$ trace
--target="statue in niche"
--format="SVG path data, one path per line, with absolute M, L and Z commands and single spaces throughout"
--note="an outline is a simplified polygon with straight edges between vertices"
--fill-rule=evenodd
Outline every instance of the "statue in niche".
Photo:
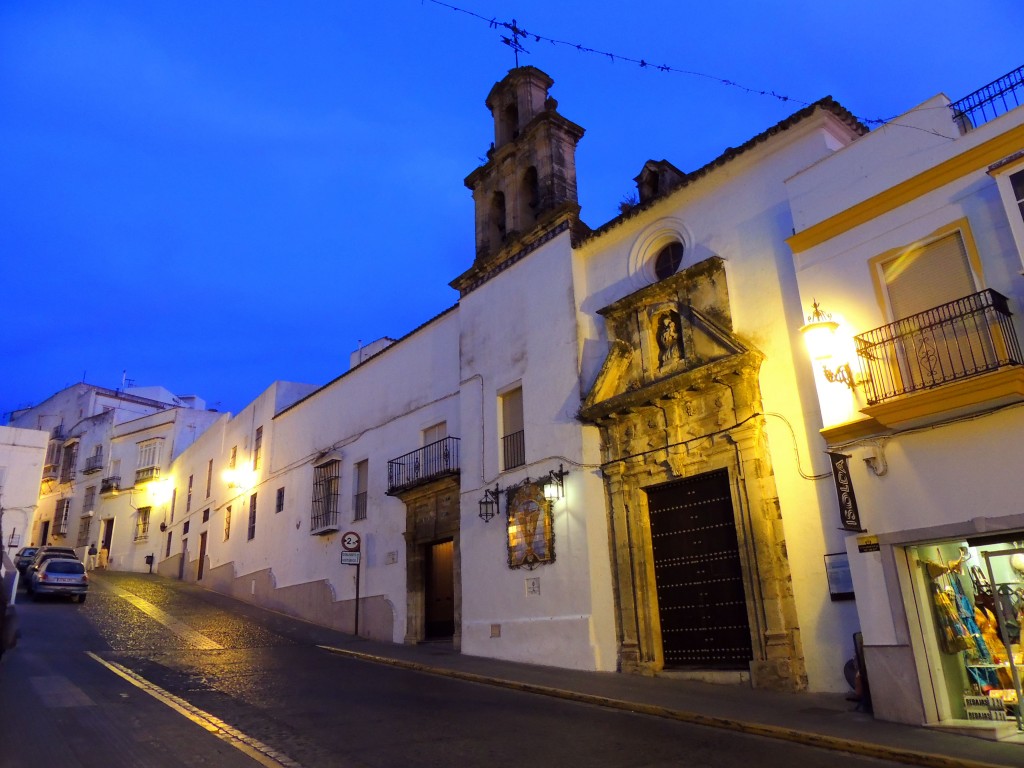
M 658 315 L 655 321 L 655 333 L 658 349 L 658 369 L 663 369 L 672 364 L 680 362 L 683 358 L 683 351 L 680 316 L 676 311 L 670 310 Z

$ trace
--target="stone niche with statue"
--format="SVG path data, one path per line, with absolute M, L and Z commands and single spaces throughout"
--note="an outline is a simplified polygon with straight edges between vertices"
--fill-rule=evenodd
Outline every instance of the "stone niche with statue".
M 616 576 L 620 668 L 648 674 L 669 668 L 701 674 L 722 671 L 748 679 L 757 687 L 802 691 L 807 683 L 779 506 L 762 411 L 759 376 L 763 355 L 733 332 L 725 263 L 714 256 L 602 308 L 610 343 L 607 358 L 581 409 L 580 419 L 601 429 L 606 490 L 609 498 L 612 565 Z M 666 578 L 666 566 L 688 558 L 659 552 L 652 529 L 652 511 L 658 515 L 658 525 L 676 526 L 672 538 L 691 549 L 694 572 Z M 692 505 L 673 502 L 674 494 L 705 493 L 694 489 L 710 477 L 718 486 L 707 506 L 717 508 L 718 522 L 687 527 Z M 701 572 L 731 567 L 732 598 L 703 592 Z M 701 531 L 709 528 L 728 529 L 722 555 L 708 547 Z M 737 613 L 728 618 L 714 607 L 729 602 Z M 674 645 L 679 637 L 688 638 L 680 648 Z M 680 589 L 681 582 L 696 586 Z

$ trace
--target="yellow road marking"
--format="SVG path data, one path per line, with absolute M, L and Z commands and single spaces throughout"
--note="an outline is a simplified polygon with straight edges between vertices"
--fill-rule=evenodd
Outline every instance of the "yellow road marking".
M 197 650 L 222 650 L 224 647 L 148 601 L 133 593 L 108 583 L 102 586 L 125 600 L 187 642 Z
M 234 728 L 213 715 L 198 708 L 154 684 L 122 665 L 104 660 L 92 652 L 86 652 L 87 655 L 133 685 L 245 754 L 266 768 L 302 768 L 300 764 L 266 745 Z

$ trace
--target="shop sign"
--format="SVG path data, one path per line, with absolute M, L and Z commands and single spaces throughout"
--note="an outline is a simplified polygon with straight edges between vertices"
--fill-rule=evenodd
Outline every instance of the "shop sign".
M 848 461 L 850 456 L 845 454 L 828 452 L 840 507 L 841 523 L 844 530 L 860 532 L 864 530 L 861 526 L 857 504 L 850 474 Z
M 862 553 L 875 552 L 880 552 L 880 546 L 878 537 L 873 535 L 867 536 L 857 537 L 858 552 Z

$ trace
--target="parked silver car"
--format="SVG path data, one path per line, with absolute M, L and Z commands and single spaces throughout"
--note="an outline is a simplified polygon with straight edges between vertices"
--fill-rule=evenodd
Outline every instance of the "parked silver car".
M 55 594 L 73 597 L 77 596 L 80 603 L 85 602 L 89 585 L 85 565 L 77 559 L 54 557 L 38 565 L 37 569 L 32 573 L 29 590 L 34 600 L 45 594 Z

